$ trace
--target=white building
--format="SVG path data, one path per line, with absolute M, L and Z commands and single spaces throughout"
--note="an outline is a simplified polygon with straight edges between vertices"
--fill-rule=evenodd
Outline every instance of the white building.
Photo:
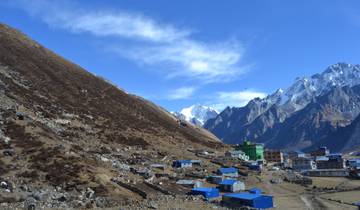
M 233 150 L 231 151 L 227 151 L 225 154 L 226 158 L 227 157 L 237 158 L 244 161 L 248 161 L 249 160 L 249 156 L 246 155 L 243 151 L 239 150 Z

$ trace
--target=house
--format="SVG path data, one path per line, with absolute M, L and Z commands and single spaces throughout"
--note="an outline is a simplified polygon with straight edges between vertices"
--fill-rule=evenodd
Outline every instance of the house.
M 310 158 L 304 157 L 299 157 L 292 160 L 292 166 L 293 170 L 298 171 L 311 170 L 316 169 L 316 166 L 315 161 Z
M 225 153 L 225 157 L 237 158 L 244 161 L 248 161 L 249 160 L 249 156 L 245 154 L 246 153 L 240 150 L 231 150 L 233 151 L 228 151 Z
M 280 150 L 265 150 L 264 155 L 265 160 L 268 162 L 270 162 L 283 163 L 284 159 L 283 154 Z
M 216 184 L 220 184 L 224 179 L 224 177 L 222 176 L 210 176 L 206 178 L 208 179 L 207 180 L 211 183 Z
M 234 208 L 246 206 L 253 208 L 260 209 L 274 208 L 273 201 L 273 197 L 271 196 L 258 194 L 246 193 L 233 193 L 231 194 L 224 194 L 222 198 L 222 202 L 227 206 Z
M 319 147 L 319 148 L 315 150 L 310 152 L 310 155 L 313 157 L 321 156 L 325 156 L 329 155 L 330 152 L 328 148 L 327 150 L 327 147 Z
M 236 180 L 230 179 L 226 179 L 219 183 L 219 186 L 222 191 L 229 192 L 236 192 L 240 191 L 245 190 L 245 184 L 243 182 Z
M 349 172 L 345 169 L 317 169 L 313 170 L 304 171 L 302 174 L 303 175 L 313 177 L 345 177 L 349 176 Z
M 234 168 L 235 167 L 232 167 L 228 168 L 222 168 L 218 169 L 217 173 L 220 175 L 227 177 L 231 177 L 235 178 L 238 177 L 238 169 Z
M 172 167 L 177 168 L 187 168 L 192 167 L 192 163 L 191 160 L 177 160 L 173 162 Z
M 178 180 L 176 183 L 176 184 L 181 185 L 187 187 L 195 188 L 199 188 L 203 187 L 203 183 L 201 181 L 195 180 Z
M 216 198 L 220 196 L 219 190 L 216 188 L 193 188 L 191 191 L 191 195 L 202 195 L 205 199 L 209 199 Z
M 316 163 L 317 169 L 344 169 L 345 167 L 345 162 L 341 154 L 330 154 L 330 155 L 318 157 L 316 157 Z
M 264 159 L 264 145 L 262 144 L 256 143 L 252 143 L 249 141 L 244 141 L 243 144 L 238 146 L 237 149 L 237 150 L 241 150 L 248 156 L 250 160 L 260 160 Z

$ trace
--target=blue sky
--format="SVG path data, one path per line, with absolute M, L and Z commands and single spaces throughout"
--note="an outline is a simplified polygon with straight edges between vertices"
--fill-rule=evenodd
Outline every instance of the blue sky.
M 254 97 L 262 97 L 280 88 L 285 88 L 291 84 L 296 77 L 309 75 L 323 71 L 328 66 L 337 62 L 360 63 L 360 1 L 354 0 L 341 1 L 313 0 L 292 1 L 286 0 L 229 0 L 225 1 L 191 0 L 96 0 L 71 1 L 19 0 L 2 0 L 0 4 L 0 21 L 19 29 L 48 48 L 99 76 L 105 78 L 128 92 L 142 96 L 172 111 L 197 103 L 211 106 L 221 109 L 227 106 L 241 106 Z

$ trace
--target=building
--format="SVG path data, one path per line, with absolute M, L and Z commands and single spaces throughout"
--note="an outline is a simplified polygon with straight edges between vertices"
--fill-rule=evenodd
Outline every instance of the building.
M 298 171 L 311 170 L 316 169 L 316 166 L 315 161 L 310 158 L 304 157 L 299 157 L 292 160 L 292 166 L 293 170 Z
M 264 155 L 265 160 L 268 162 L 270 162 L 283 163 L 284 161 L 283 153 L 279 150 L 265 150 Z
M 310 155 L 313 157 L 321 156 L 325 156 L 329 155 L 330 152 L 328 148 L 327 150 L 327 147 L 319 147 L 319 148 L 315 150 L 310 152 Z
M 224 179 L 224 177 L 222 176 L 211 176 L 207 177 L 208 182 L 215 184 L 220 184 Z
M 191 162 L 193 166 L 201 166 L 201 160 L 190 160 L 190 162 Z
M 356 159 L 351 159 L 347 161 L 347 165 L 351 168 L 358 169 L 360 169 L 360 158 L 354 158 Z
M 244 141 L 243 144 L 238 146 L 237 149 L 238 150 L 242 150 L 248 156 L 250 160 L 260 160 L 264 159 L 264 145 L 262 144 L 256 143 L 252 143 L 249 141 Z
M 304 176 L 317 177 L 345 177 L 349 176 L 349 172 L 345 169 L 314 169 L 316 170 L 311 170 L 305 171 L 302 173 Z
M 230 179 L 226 179 L 219 183 L 219 185 L 220 189 L 225 192 L 236 192 L 245 190 L 245 184 L 243 182 L 236 180 Z
M 345 160 L 343 159 L 341 154 L 330 154 L 330 155 L 318 157 L 316 157 L 316 165 L 317 169 L 344 169 L 345 167 Z
M 192 167 L 192 163 L 191 160 L 177 160 L 173 162 L 172 166 L 175 168 L 187 168 Z
M 223 203 L 227 206 L 234 208 L 246 206 L 258 209 L 263 209 L 272 208 L 274 207 L 273 202 L 273 197 L 271 196 L 258 194 L 246 193 L 234 193 L 230 194 L 224 194 L 222 198 Z
M 227 177 L 231 177 L 235 178 L 238 177 L 238 169 L 234 168 L 235 167 L 232 167 L 228 168 L 222 168 L 218 169 L 217 173 L 222 176 Z
M 246 153 L 240 150 L 231 150 L 233 151 L 228 151 L 225 153 L 225 157 L 237 158 L 244 161 L 248 161 L 249 160 L 249 156 L 245 154 Z
M 176 183 L 176 184 L 181 185 L 187 187 L 195 188 L 199 188 L 203 187 L 203 183 L 201 181 L 195 180 L 178 180 Z
M 287 154 L 289 159 L 292 160 L 298 158 L 305 158 L 306 156 L 307 155 L 303 152 L 296 150 L 298 151 L 291 151 L 287 153 L 289 154 Z
M 219 190 L 216 188 L 193 188 L 191 191 L 191 195 L 202 195 L 205 199 L 209 199 L 216 198 L 220 196 Z

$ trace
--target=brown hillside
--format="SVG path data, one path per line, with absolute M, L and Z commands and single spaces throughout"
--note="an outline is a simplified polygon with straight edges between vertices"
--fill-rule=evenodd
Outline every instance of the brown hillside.
M 95 76 L 78 66 L 64 59 L 30 39 L 20 32 L 0 23 L 0 141 L 1 157 L 0 176 L 18 186 L 25 185 L 29 188 L 46 190 L 50 191 L 55 188 L 60 188 L 57 192 L 67 192 L 74 191 L 76 195 L 83 193 L 90 186 L 98 196 L 102 196 L 116 202 L 139 198 L 130 192 L 112 183 L 110 179 L 121 175 L 131 180 L 137 177 L 127 170 L 114 170 L 114 166 L 123 164 L 135 167 L 147 165 L 158 162 L 169 164 L 174 158 L 190 158 L 194 156 L 189 149 L 221 149 L 223 146 L 217 138 L 203 129 L 189 125 L 182 125 L 170 114 L 158 106 L 140 97 L 128 94 L 100 78 Z M 72 207 L 77 205 L 68 203 L 64 207 Z M 25 193 L 18 188 L 20 197 Z M 2 198 L 0 194 L 0 204 Z

